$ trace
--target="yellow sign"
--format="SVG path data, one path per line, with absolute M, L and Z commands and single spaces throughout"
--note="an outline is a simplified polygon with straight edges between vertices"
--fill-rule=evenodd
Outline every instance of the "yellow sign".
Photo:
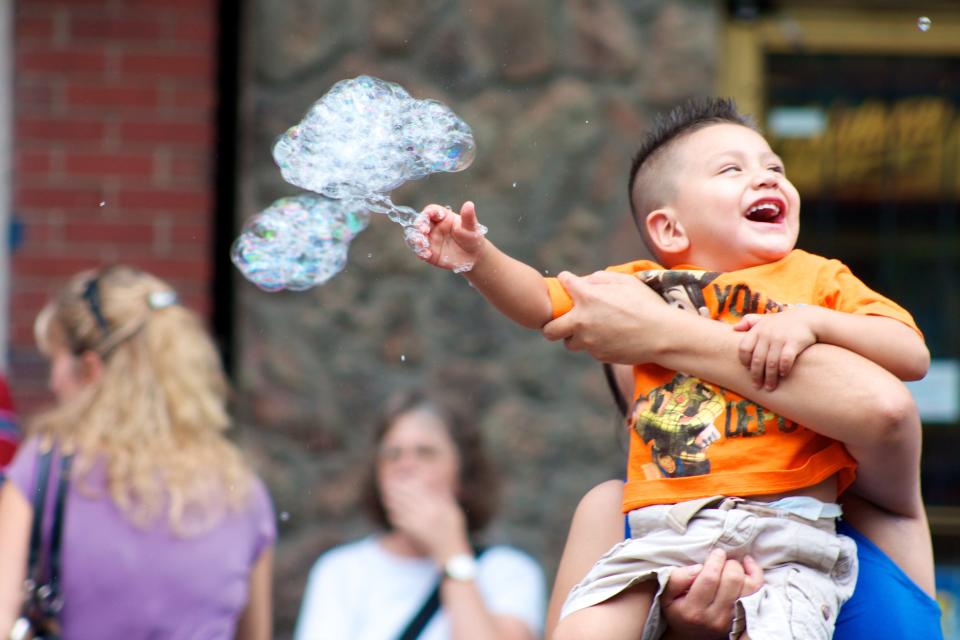
M 806 137 L 771 137 L 771 144 L 784 160 L 788 175 L 803 196 L 830 196 L 843 199 L 868 199 L 920 200 L 957 197 L 960 192 L 960 114 L 951 102 L 939 97 L 922 96 L 905 98 L 893 103 L 872 99 L 853 106 L 837 101 L 827 109 L 827 127 L 823 132 Z

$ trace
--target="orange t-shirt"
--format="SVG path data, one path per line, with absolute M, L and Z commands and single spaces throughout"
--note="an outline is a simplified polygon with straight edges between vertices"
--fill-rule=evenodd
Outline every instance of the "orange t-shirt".
M 824 437 L 733 392 L 697 378 L 654 365 L 634 366 L 634 404 L 629 416 L 630 446 L 623 507 L 625 511 L 655 504 L 673 503 L 716 495 L 744 496 L 777 493 L 811 487 L 836 474 L 840 493 L 854 480 L 856 463 L 840 442 Z M 608 269 L 637 275 L 673 305 L 733 325 L 745 314 L 779 312 L 787 305 L 810 304 L 855 314 L 886 316 L 903 322 L 920 333 L 910 314 L 897 304 L 870 289 L 838 261 L 795 250 L 777 262 L 728 273 L 708 272 L 687 265 L 668 270 L 650 261 L 640 260 Z M 555 318 L 572 309 L 572 300 L 556 279 L 546 278 Z

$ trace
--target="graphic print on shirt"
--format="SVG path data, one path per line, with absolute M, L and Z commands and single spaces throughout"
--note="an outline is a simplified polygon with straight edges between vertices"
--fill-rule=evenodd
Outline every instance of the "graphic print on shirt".
M 682 373 L 676 373 L 668 382 L 639 395 L 629 416 L 629 427 L 635 430 L 644 444 L 649 446 L 652 462 L 642 466 L 647 479 L 685 477 L 709 474 L 711 470 L 708 447 L 722 438 L 763 435 L 768 419 L 778 423 L 781 431 L 786 432 L 795 427 L 764 408 L 712 384 Z M 770 300 L 761 300 L 762 296 L 741 285 L 711 288 L 711 283 L 723 274 L 716 272 L 685 270 L 650 270 L 636 274 L 672 306 L 712 319 L 739 318 L 746 312 L 778 312 L 785 306 Z M 715 425 L 721 415 L 724 434 Z
M 720 438 L 720 433 L 713 423 L 724 411 L 725 402 L 719 389 L 696 378 L 679 373 L 666 385 L 653 389 L 648 395 L 638 398 L 631 415 L 632 426 L 636 429 L 644 443 L 650 445 L 653 461 L 659 473 L 667 477 L 680 477 L 706 474 L 710 472 L 710 462 L 705 453 L 709 445 Z

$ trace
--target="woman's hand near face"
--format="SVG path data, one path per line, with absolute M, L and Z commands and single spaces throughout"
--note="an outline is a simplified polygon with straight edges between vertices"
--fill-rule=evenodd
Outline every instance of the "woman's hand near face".
M 443 493 L 427 487 L 419 478 L 411 477 L 393 479 L 382 488 L 383 503 L 390 523 L 397 530 L 409 536 L 441 567 L 451 555 L 471 552 L 467 534 L 465 516 L 452 493 Z

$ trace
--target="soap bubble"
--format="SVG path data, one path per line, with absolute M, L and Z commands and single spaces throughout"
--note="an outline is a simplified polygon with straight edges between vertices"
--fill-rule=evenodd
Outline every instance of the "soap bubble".
M 293 289 L 302 290 L 325 282 L 343 268 L 350 240 L 368 224 L 367 212 L 382 213 L 402 226 L 406 244 L 421 257 L 429 249 L 429 240 L 416 226 L 421 214 L 409 207 L 395 205 L 387 194 L 407 181 L 441 171 L 452 172 L 465 170 L 474 160 L 475 144 L 470 127 L 438 100 L 415 100 L 399 85 L 368 76 L 339 81 L 311 107 L 300 123 L 287 130 L 273 146 L 273 156 L 285 181 L 334 200 L 303 197 L 281 199 L 249 222 L 234 245 L 231 257 L 246 277 L 265 290 Z
M 290 128 L 274 145 L 273 156 L 285 180 L 295 185 L 332 198 L 372 199 L 381 204 L 387 204 L 381 196 L 410 180 L 418 179 L 439 171 L 454 172 L 467 168 L 475 156 L 475 145 L 470 127 L 443 104 L 435 100 L 416 100 L 399 85 L 368 76 L 361 76 L 354 79 L 340 81 L 313 105 L 300 123 Z
M 232 247 L 231 258 L 245 277 L 264 290 L 275 291 L 286 289 L 299 291 L 322 284 L 342 270 L 346 263 L 349 242 L 368 225 L 369 214 L 361 204 L 355 201 L 338 201 L 314 196 L 302 195 L 278 199 L 266 209 L 249 220 Z
M 929 30 L 932 26 L 932 22 L 930 18 L 926 16 L 922 16 L 918 18 L 917 27 L 921 32 L 925 32 Z

